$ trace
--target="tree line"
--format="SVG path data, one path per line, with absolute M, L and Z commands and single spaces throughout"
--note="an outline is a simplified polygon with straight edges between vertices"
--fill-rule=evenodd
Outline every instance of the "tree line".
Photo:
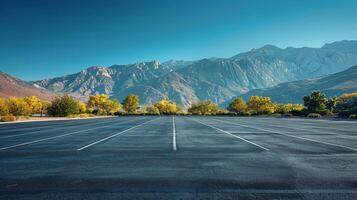
M 326 115 L 337 114 L 342 117 L 348 117 L 352 118 L 356 117 L 357 111 L 357 92 L 342 95 L 338 97 L 328 98 L 320 91 L 314 91 L 302 98 L 304 104 L 293 104 L 289 103 L 285 104 L 273 103 L 270 97 L 260 96 L 252 96 L 246 103 L 240 96 L 231 101 L 226 109 L 222 109 L 216 104 L 210 100 L 197 102 L 193 103 L 187 111 L 173 101 L 168 99 L 163 99 L 151 105 L 146 105 L 140 106 L 140 100 L 138 95 L 130 94 L 121 102 L 115 99 L 111 99 L 108 95 L 102 94 L 98 94 L 90 96 L 88 102 L 82 102 L 67 94 L 56 97 L 51 101 L 46 101 L 33 96 L 23 98 L 11 97 L 7 99 L 0 98 L 0 117 L 7 119 L 19 118 L 30 116 L 36 114 L 41 115 L 45 114 L 50 116 L 59 117 L 87 117 L 101 115 L 239 115 L 243 116 L 258 115 L 271 115 L 278 116 L 282 115 L 289 116 L 295 115 L 299 116 L 320 117 Z

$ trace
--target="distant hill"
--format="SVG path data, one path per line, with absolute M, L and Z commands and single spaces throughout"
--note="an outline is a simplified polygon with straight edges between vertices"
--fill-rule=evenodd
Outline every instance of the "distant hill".
M 122 101 L 130 92 L 141 96 L 141 104 L 150 103 L 161 98 L 169 98 L 186 107 L 195 101 L 210 99 L 216 103 L 220 104 L 234 97 L 256 89 L 268 88 L 282 83 L 331 74 L 342 71 L 351 66 L 357 65 L 357 41 L 341 41 L 325 45 L 320 48 L 294 48 L 290 47 L 283 49 L 270 45 L 244 53 L 239 54 L 230 58 L 210 58 L 193 61 L 179 61 L 171 60 L 161 64 L 156 61 L 106 67 L 91 67 L 74 74 L 55 78 L 36 81 L 31 83 L 55 92 L 68 93 L 76 93 L 87 96 L 97 93 L 104 93 Z
M 357 92 L 357 66 L 355 66 L 341 72 L 330 75 L 317 78 L 313 78 L 302 80 L 284 83 L 278 85 L 273 87 L 263 89 L 259 89 L 253 90 L 241 96 L 247 100 L 253 95 L 266 96 L 271 97 L 274 102 L 284 103 L 291 102 L 297 103 L 302 102 L 302 96 L 306 95 L 315 90 L 320 90 L 325 93 L 329 97 L 338 96 L 344 93 Z
M 0 72 L 0 97 L 5 98 L 11 97 L 12 96 L 21 97 L 32 96 L 36 96 L 40 98 L 40 99 L 49 100 L 53 99 L 56 95 L 54 92 L 52 92 L 42 89 L 36 87 L 31 84 L 28 83 L 19 79 L 13 77 L 5 73 Z

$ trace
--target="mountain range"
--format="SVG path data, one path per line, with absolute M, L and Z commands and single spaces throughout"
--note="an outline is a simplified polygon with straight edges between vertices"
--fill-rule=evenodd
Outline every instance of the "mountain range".
M 83 70 L 77 73 L 60 77 L 29 82 L 38 89 L 45 89 L 57 93 L 69 93 L 80 96 L 86 96 L 98 93 L 104 93 L 120 100 L 124 99 L 129 93 L 139 94 L 142 104 L 149 104 L 163 98 L 169 98 L 186 107 L 196 101 L 210 99 L 218 104 L 223 104 L 234 97 L 245 94 L 262 93 L 259 89 L 272 88 L 283 83 L 306 79 L 307 83 L 312 83 L 311 78 L 330 75 L 347 69 L 352 66 L 357 65 L 357 41 L 340 41 L 324 45 L 320 48 L 296 48 L 290 47 L 282 49 L 272 45 L 268 45 L 228 58 L 208 58 L 192 61 L 180 61 L 172 60 L 162 63 L 155 61 L 124 65 L 100 66 L 94 66 Z M 286 98 L 286 101 L 300 101 L 301 97 L 297 97 Z
M 0 72 L 0 97 L 6 98 L 14 96 L 19 97 L 33 96 L 34 95 L 42 99 L 46 100 L 50 100 L 54 98 L 57 94 L 48 90 L 40 89 L 27 82 L 21 80 L 11 76 L 5 73 Z
M 251 96 L 255 95 L 264 96 L 269 96 L 274 102 L 285 103 L 298 103 L 302 102 L 302 96 L 306 95 L 315 90 L 319 90 L 326 94 L 327 97 L 331 97 L 338 96 L 344 93 L 349 93 L 357 91 L 357 65 L 350 68 L 341 72 L 326 76 L 314 78 L 312 78 L 296 81 L 278 84 L 277 86 L 272 87 L 263 89 L 259 89 L 253 90 L 241 96 L 247 101 Z

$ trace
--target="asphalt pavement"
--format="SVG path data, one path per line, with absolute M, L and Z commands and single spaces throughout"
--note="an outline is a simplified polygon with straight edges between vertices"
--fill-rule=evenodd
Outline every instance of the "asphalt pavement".
M 357 200 L 357 121 L 303 119 L 298 118 L 241 117 L 154 116 L 133 116 L 98 119 L 35 122 L 8 124 L 0 124 L 0 199 L 159 199 L 295 199 Z

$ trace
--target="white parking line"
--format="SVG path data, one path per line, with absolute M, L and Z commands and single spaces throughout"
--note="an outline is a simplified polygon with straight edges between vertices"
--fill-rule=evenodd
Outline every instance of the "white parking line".
M 231 136 L 239 139 L 255 146 L 264 150 L 269 151 L 270 151 L 269 149 L 264 147 L 260 145 L 245 139 L 239 136 L 232 134 L 229 132 L 216 127 L 208 124 L 206 124 L 200 121 L 193 119 L 187 118 L 189 119 L 196 122 L 209 127 L 219 131 L 227 134 Z
M 340 145 L 332 143 L 320 141 L 303 137 L 297 136 L 292 135 L 283 133 L 279 131 L 274 131 L 266 129 L 259 128 L 251 126 L 245 124 L 241 124 L 237 123 L 229 122 L 221 120 L 213 119 L 213 120 L 225 123 L 236 125 L 244 127 L 251 128 L 258 130 L 272 133 L 277 134 L 283 135 L 289 137 L 297 138 L 299 139 L 308 141 L 318 143 L 327 145 L 334 146 L 347 149 L 354 151 L 357 151 L 357 149 L 355 148 L 350 147 L 342 145 Z
M 88 131 L 100 128 L 104 128 L 106 127 L 113 126 L 113 124 L 110 125 L 102 126 L 89 129 L 82 130 L 65 134 L 63 134 L 51 137 L 41 139 L 27 142 L 22 143 L 5 147 L 0 148 L 0 151 L 18 147 L 32 144 L 36 143 L 53 139 L 64 137 L 70 135 L 76 134 Z M 135 119 L 131 120 L 129 121 L 134 121 Z
M 172 118 L 173 135 L 173 151 L 176 151 L 177 150 L 176 143 L 176 135 L 175 122 L 174 115 Z
M 132 127 L 128 129 L 122 131 L 112 135 L 104 138 L 95 142 L 89 144 L 77 149 L 77 151 L 81 151 L 90 147 L 97 144 L 105 141 L 110 139 L 111 138 L 115 137 L 131 130 L 138 127 L 148 123 L 155 120 L 159 119 L 160 118 L 157 118 L 150 120 L 146 122 L 140 124 Z

